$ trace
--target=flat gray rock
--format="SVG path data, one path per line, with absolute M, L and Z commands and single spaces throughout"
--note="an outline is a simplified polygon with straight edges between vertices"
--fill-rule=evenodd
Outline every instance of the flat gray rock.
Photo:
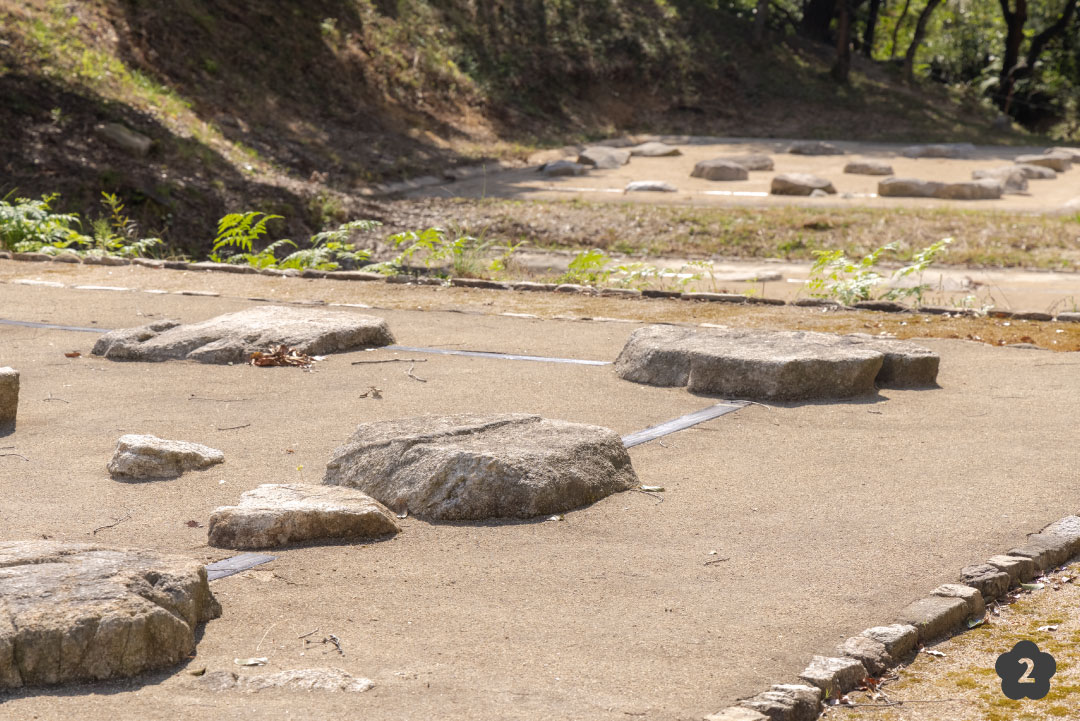
M 870 675 L 875 676 L 894 665 L 894 661 L 883 643 L 869 636 L 859 635 L 848 639 L 837 647 L 838 654 L 859 660 Z
M 609 429 L 522 414 L 485 416 L 464 414 L 443 417 L 429 416 L 361 424 L 346 443 L 334 451 L 323 480 L 325 484 L 347 486 L 361 490 L 396 511 L 408 510 L 412 515 L 432 520 L 477 520 L 489 518 L 527 518 L 570 510 L 639 485 L 620 435 Z
M 788 147 L 787 152 L 793 154 L 814 156 L 833 155 L 842 155 L 843 151 L 831 143 L 820 141 L 797 141 Z
M 860 660 L 850 657 L 824 657 L 815 655 L 810 664 L 799 676 L 800 679 L 820 688 L 825 694 L 827 698 L 836 698 L 856 688 L 867 675 L 866 669 Z
M 770 171 L 774 169 L 774 161 L 768 155 L 760 154 L 741 154 L 743 155 L 726 156 L 718 159 L 738 164 L 750 171 Z
M 1050 168 L 1038 165 L 1023 163 L 1018 163 L 1014 166 L 1024 173 L 1025 178 L 1037 180 L 1050 180 L 1057 178 L 1057 172 Z
M 661 181 L 633 181 L 624 188 L 625 192 L 677 192 L 677 188 L 671 184 Z
M 612 169 L 620 167 L 630 162 L 631 154 L 629 150 L 605 146 L 593 146 L 587 148 L 579 154 L 577 161 L 581 165 L 593 166 L 599 169 Z
M 951 143 L 947 144 L 929 144 L 908 146 L 901 151 L 902 155 L 909 158 L 933 158 L 962 159 L 970 157 L 975 150 L 975 146 L 969 143 Z
M 103 335 L 93 347 L 92 353 L 112 360 L 157 361 L 186 359 L 218 364 L 246 362 L 254 351 L 269 351 L 283 344 L 302 354 L 317 355 L 392 344 L 394 339 L 385 321 L 375 317 L 322 309 L 275 306 L 260 306 L 250 309 L 218 316 L 202 322 L 182 325 L 174 321 L 161 321 L 136 328 L 115 330 Z
M 934 198 L 957 200 L 980 200 L 999 199 L 1004 192 L 1005 180 L 998 178 L 944 183 L 934 194 Z
M 374 684 L 370 679 L 353 676 L 340 668 L 310 668 L 289 670 L 273 673 L 258 673 L 241 675 L 230 671 L 216 671 L 208 673 L 198 679 L 195 684 L 203 689 L 216 692 L 233 690 L 247 692 L 256 692 L 271 689 L 282 689 L 339 693 L 362 693 L 373 688 Z
M 198 625 L 220 615 L 220 607 L 209 589 L 205 567 L 192 559 L 149 551 L 47 541 L 0 542 L 0 689 L 121 678 L 172 666 L 186 659 L 195 648 L 195 632 Z
M 898 614 L 899 622 L 917 627 L 920 642 L 928 642 L 954 630 L 968 618 L 968 605 L 963 599 L 938 596 L 929 596 L 911 603 Z
M 686 386 L 693 392 L 759 400 L 798 400 L 853 397 L 874 392 L 876 387 L 925 387 L 935 385 L 939 361 L 937 354 L 911 343 L 859 335 L 846 336 L 800 331 L 774 331 L 700 328 L 654 325 L 635 330 L 613 365 L 617 374 L 625 380 L 659 386 Z
M 237 549 L 255 549 L 272 548 L 298 542 L 328 539 L 370 539 L 397 533 L 400 528 L 393 514 L 380 503 L 358 490 L 337 486 L 298 484 L 264 484 L 242 494 L 239 505 L 217 508 L 210 516 L 208 533 L 210 546 Z
M 981 591 L 985 602 L 998 598 L 1007 591 L 1011 583 L 1009 574 L 990 564 L 979 564 L 963 568 L 961 572 L 961 579 L 963 583 Z
M 985 179 L 998 181 L 1002 184 L 1005 193 L 1020 193 L 1028 191 L 1028 177 L 1019 165 L 1007 165 L 995 168 L 982 170 L 976 170 L 972 172 L 972 180 L 981 180 Z
M 1015 158 L 1015 162 L 1019 164 L 1025 164 L 1046 167 L 1058 172 L 1065 172 L 1070 168 L 1074 158 L 1071 154 L 1059 153 L 1049 153 L 1042 155 L 1020 155 Z
M 843 172 L 849 174 L 853 174 L 877 176 L 889 176 L 894 174 L 892 166 L 886 162 L 873 160 L 862 160 L 847 163 L 844 168 Z
M 589 166 L 579 163 L 567 160 L 560 160 L 543 165 L 540 170 L 546 175 L 551 177 L 570 176 L 580 176 L 587 173 Z
M 661 142 L 651 141 L 627 148 L 632 156 L 651 157 L 658 157 L 679 156 L 682 154 L 680 149 Z
M 107 469 L 113 477 L 126 480 L 146 480 L 178 477 L 186 471 L 204 469 L 224 461 L 224 455 L 221 451 L 202 445 L 188 442 L 161 439 L 151 435 L 126 434 L 119 439 L 113 455 L 107 464 Z
M 152 144 L 152 139 L 119 123 L 105 123 L 95 127 L 98 133 L 113 145 L 130 153 L 137 156 L 147 156 Z
M 818 687 L 798 684 L 775 684 L 768 690 L 740 702 L 741 706 L 759 712 L 772 721 L 816 721 L 819 717 L 822 692 Z
M 901 660 L 914 649 L 918 639 L 918 628 L 908 624 L 893 624 L 888 626 L 873 627 L 863 631 L 862 635 L 881 643 L 885 648 L 886 652 L 896 660 Z
M 835 194 L 836 190 L 831 181 L 811 174 L 803 173 L 786 173 L 776 175 L 772 180 L 770 190 L 772 194 L 783 195 L 810 196 L 816 189 L 828 194 Z
M 933 197 L 944 184 L 936 181 L 929 181 L 918 179 L 893 177 L 878 182 L 878 195 L 884 197 Z
M 20 376 L 19 372 L 9 367 L 2 367 L 0 371 L 0 431 L 14 429 L 16 423 L 20 381 Z
M 715 181 L 731 181 L 746 180 L 749 176 L 748 169 L 742 165 L 723 158 L 717 158 L 697 162 L 690 176 Z

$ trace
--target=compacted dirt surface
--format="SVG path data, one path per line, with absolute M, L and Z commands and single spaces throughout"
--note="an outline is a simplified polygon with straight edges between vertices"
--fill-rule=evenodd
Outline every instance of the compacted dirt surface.
M 1066 425 L 1080 387 L 1074 355 L 934 338 L 923 342 L 941 355 L 940 389 L 896 391 L 845 402 L 755 405 L 629 450 L 642 484 L 665 487 L 662 493 L 623 492 L 554 520 L 430 523 L 406 517 L 402 534 L 384 542 L 303 546 L 271 551 L 277 560 L 210 584 L 224 612 L 206 625 L 193 658 L 178 668 L 126 681 L 0 693 L 0 719 L 357 719 L 697 719 L 778 682 L 792 681 L 813 656 L 871 625 L 888 623 L 904 605 L 957 576 L 960 568 L 1017 545 L 1025 535 L 1077 509 L 1079 451 Z M 180 553 L 211 563 L 236 553 L 207 546 L 205 524 L 211 511 L 261 483 L 318 482 L 332 451 L 362 422 L 424 414 L 530 412 L 632 432 L 710 405 L 718 399 L 621 381 L 610 367 L 437 355 L 383 349 L 332 355 L 308 372 L 295 368 L 110 362 L 89 355 L 95 333 L 0 324 L 0 363 L 22 372 L 18 428 L 1 439 L 0 474 L 0 538 L 90 541 Z M 400 344 L 613 361 L 636 323 L 556 319 L 588 301 L 537 294 L 426 288 L 125 268 L 0 263 L 0 319 L 111 329 L 172 317 L 187 323 L 259 304 L 250 297 L 372 305 L 341 310 L 385 317 Z M 225 464 L 167 481 L 128 483 L 112 480 L 104 467 L 120 435 L 138 432 L 207 444 L 226 453 Z M 376 683 L 366 693 L 209 691 L 192 671 L 247 674 L 334 666 Z M 811 327 L 824 315 L 811 309 L 728 307 L 705 319 L 696 304 L 637 305 L 638 314 L 695 322 Z M 12 280 L 42 277 L 65 287 L 19 285 Z M 395 357 L 418 362 L 352 365 L 353 361 Z M 233 660 L 268 657 L 265 668 L 242 668 Z M 853 324 L 877 324 L 878 314 L 852 313 Z M 221 298 L 178 295 L 184 289 L 220 292 Z M 77 290 L 79 284 L 125 287 L 123 291 Z M 319 641 L 333 633 L 342 651 Z

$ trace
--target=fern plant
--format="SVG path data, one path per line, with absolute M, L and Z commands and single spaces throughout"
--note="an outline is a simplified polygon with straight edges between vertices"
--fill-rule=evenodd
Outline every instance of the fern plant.
M 25 198 L 15 198 L 13 202 L 8 201 L 15 191 L 10 191 L 0 202 L 0 247 L 17 252 L 31 252 L 36 251 L 55 252 L 73 246 L 89 244 L 90 239 L 75 228 L 82 228 L 79 216 L 74 213 L 67 214 L 52 212 L 52 204 L 60 195 L 56 193 L 42 196 L 40 200 Z
M 211 259 L 220 262 L 217 251 L 223 248 L 237 248 L 244 253 L 253 253 L 253 243 L 267 232 L 267 223 L 274 219 L 283 219 L 283 216 L 267 214 L 257 211 L 250 211 L 245 213 L 234 213 L 228 214 L 219 220 L 217 233 L 211 252 Z

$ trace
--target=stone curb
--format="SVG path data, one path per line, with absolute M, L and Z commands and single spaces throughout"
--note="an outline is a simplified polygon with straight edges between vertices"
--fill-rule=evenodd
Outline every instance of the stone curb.
M 835 301 L 815 298 L 803 298 L 787 301 L 781 299 L 726 293 L 669 291 L 658 289 L 605 288 L 574 284 L 560 284 L 523 281 L 504 281 L 453 277 L 448 279 L 404 274 L 389 276 L 363 271 L 332 271 L 280 269 L 256 269 L 252 267 L 210 262 L 165 261 L 145 258 L 126 259 L 109 256 L 93 256 L 79 257 L 72 254 L 49 255 L 42 253 L 15 253 L 0 250 L 0 259 L 30 262 L 57 262 L 112 266 L 131 265 L 163 269 L 250 274 L 366 282 L 380 281 L 395 284 L 435 285 L 495 290 L 538 291 L 586 294 L 610 297 L 679 299 L 688 301 L 780 306 L 817 307 L 839 310 L 854 310 L 895 313 L 900 312 L 963 316 L 977 316 L 978 312 L 968 309 L 927 306 L 912 308 L 890 301 L 861 301 L 852 306 L 845 306 Z M 991 310 L 986 314 L 991 317 L 1033 321 L 1080 322 L 1080 312 L 1063 312 L 1056 315 L 1035 311 L 1016 312 L 1004 310 Z
M 961 572 L 961 582 L 942 584 L 926 597 L 916 600 L 899 612 L 897 624 L 870 628 L 842 643 L 837 649 L 837 656 L 815 656 L 798 678 L 809 686 L 777 684 L 765 691 L 705 717 L 703 721 L 812 721 L 819 718 L 823 703 L 856 688 L 868 674 L 876 675 L 905 662 L 918 647 L 941 639 L 984 617 L 987 604 L 1006 594 L 1011 587 L 1060 566 L 1080 554 L 1080 515 L 1069 515 L 1028 536 L 1026 542 L 1005 554 L 992 556 L 986 563 L 966 567 Z

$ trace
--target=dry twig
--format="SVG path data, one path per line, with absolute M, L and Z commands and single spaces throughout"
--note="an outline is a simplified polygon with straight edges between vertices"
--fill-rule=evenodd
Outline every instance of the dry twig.
M 129 510 L 124 517 L 119 518 L 115 518 L 113 523 L 101 526 L 92 530 L 91 535 L 95 535 L 98 531 L 107 529 L 112 528 L 117 526 L 121 523 L 131 518 L 131 513 Z
M 399 362 L 408 362 L 412 363 L 423 362 L 427 362 L 428 359 L 416 359 L 395 358 L 391 359 L 363 360 L 352 362 L 351 365 L 375 364 Z
M 421 378 L 417 376 L 413 373 L 413 366 L 409 366 L 411 367 L 406 371 L 406 375 L 415 380 L 421 382 L 426 383 L 428 380 Z

